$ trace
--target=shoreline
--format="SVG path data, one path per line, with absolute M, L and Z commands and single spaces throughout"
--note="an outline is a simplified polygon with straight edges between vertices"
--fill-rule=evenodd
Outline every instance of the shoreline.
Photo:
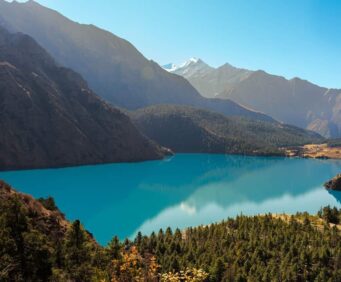
M 341 160 L 341 147 L 327 147 L 330 149 L 330 153 L 321 154 L 321 152 L 313 152 L 306 149 L 310 147 L 320 146 L 324 146 L 327 144 L 308 144 L 310 145 L 298 146 L 286 147 L 282 147 L 278 153 L 262 153 L 258 152 L 248 153 L 223 153 L 193 152 L 175 152 L 172 154 L 165 155 L 164 157 L 151 159 L 141 160 L 131 160 L 125 161 L 107 162 L 109 161 L 101 162 L 86 163 L 68 164 L 63 165 L 43 166 L 32 166 L 1 168 L 0 172 L 9 172 L 22 171 L 39 170 L 62 169 L 91 166 L 104 165 L 134 164 L 157 161 L 166 161 L 177 155 L 182 154 L 199 154 L 235 156 L 254 157 L 277 158 L 301 158 L 333 160 Z M 335 151 L 339 152 L 337 153 L 331 154 Z
M 297 146 L 285 148 L 283 148 L 284 152 L 287 157 L 299 157 L 303 158 L 320 159 L 332 159 L 336 160 L 341 159 L 341 147 L 337 146 L 333 147 L 328 145 L 327 143 L 322 143 L 324 144 L 309 144 L 302 146 Z

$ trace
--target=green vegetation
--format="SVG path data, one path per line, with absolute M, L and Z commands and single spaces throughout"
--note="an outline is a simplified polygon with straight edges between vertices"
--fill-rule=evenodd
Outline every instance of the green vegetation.
M 327 145 L 330 147 L 341 147 L 341 138 L 337 138 L 335 139 L 331 139 L 327 140 Z
M 325 207 L 318 212 L 318 216 L 328 223 L 337 224 L 337 225 L 341 223 L 341 215 L 340 211 L 336 208 L 331 208 L 328 206 L 326 207 Z
M 144 237 L 140 232 L 133 241 L 126 240 L 122 242 L 115 236 L 106 248 L 99 246 L 88 232 L 86 232 L 78 220 L 72 223 L 67 222 L 59 212 L 46 209 L 41 203 L 28 196 L 16 192 L 4 183 L 0 181 L 0 281 L 72 281 L 76 282 L 99 281 L 311 281 L 341 281 L 341 225 L 341 209 L 326 207 L 320 210 L 317 216 L 301 213 L 291 216 L 284 215 L 242 216 L 219 223 L 188 229 L 183 231 L 167 229 Z
M 320 143 L 325 139 L 316 133 L 274 121 L 271 122 L 235 116 L 226 116 L 205 110 L 197 109 L 190 107 L 170 105 L 159 105 L 157 106 L 152 106 L 129 113 L 133 121 L 140 130 L 147 136 L 161 145 L 171 149 L 175 152 L 192 153 L 200 152 L 211 153 L 222 153 L 256 155 L 285 155 L 285 151 L 281 147 L 300 146 L 312 143 Z
M 50 196 L 46 198 L 38 198 L 38 200 L 45 208 L 49 210 L 54 211 L 58 210 L 58 209 L 53 198 Z

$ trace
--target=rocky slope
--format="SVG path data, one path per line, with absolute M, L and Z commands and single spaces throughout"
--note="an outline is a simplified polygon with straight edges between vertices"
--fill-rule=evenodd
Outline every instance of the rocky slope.
M 90 277 L 89 270 L 93 267 L 89 264 L 84 263 L 85 260 L 90 261 L 87 250 L 93 250 L 94 254 L 98 251 L 99 246 L 91 234 L 84 229 L 77 219 L 72 223 L 66 220 L 55 204 L 53 198 L 43 199 L 34 199 L 32 196 L 18 192 L 13 189 L 7 184 L 0 180 L 0 276 L 0 281 L 25 281 L 29 282 L 48 281 L 96 281 L 102 279 L 94 279 Z M 82 262 L 85 273 L 83 277 L 73 278 L 74 275 L 79 273 L 78 265 Z
M 181 68 L 174 68 L 171 72 L 182 76 L 189 80 L 194 87 L 205 97 L 212 97 L 226 99 L 230 99 L 245 106 L 265 113 L 280 121 L 315 131 L 327 137 L 341 136 L 341 89 L 329 89 L 315 85 L 307 81 L 296 78 L 288 80 L 283 77 L 272 75 L 262 71 L 252 71 L 236 68 L 228 64 L 226 64 L 218 68 L 212 68 L 200 60 L 198 60 Z
M 339 174 L 337 175 L 330 180 L 325 183 L 324 185 L 326 189 L 332 190 L 341 191 L 341 174 Z
M 164 70 L 156 63 L 148 60 L 131 44 L 127 41 L 92 25 L 82 25 L 68 19 L 56 12 L 46 8 L 31 0 L 25 3 L 14 2 L 10 3 L 0 0 L 0 24 L 13 31 L 19 31 L 31 36 L 42 46 L 62 65 L 70 68 L 80 73 L 99 96 L 117 106 L 130 109 L 134 109 L 155 104 L 183 104 L 213 110 L 228 115 L 244 115 L 259 119 L 271 119 L 262 113 L 249 110 L 231 101 L 225 100 L 205 99 L 182 77 L 171 74 Z
M 52 58 L 29 36 L 21 34 L 11 34 L 0 28 L 0 169 L 37 168 L 96 163 L 127 161 L 137 161 L 162 158 L 164 154 L 163 149 L 140 134 L 128 117 L 100 99 L 90 90 L 81 76 L 69 69 L 57 66 Z
M 190 107 L 178 106 L 161 105 L 146 108 L 131 113 L 132 120 L 143 133 L 160 144 L 169 148 L 177 152 L 197 152 L 220 153 L 231 153 L 257 155 L 285 154 L 278 148 L 286 146 L 295 146 L 309 143 L 320 142 L 324 139 L 318 134 L 292 126 L 287 125 L 276 122 L 266 122 L 237 117 L 228 117 L 208 111 L 195 109 Z
M 33 198 L 32 196 L 18 192 L 5 182 L 0 179 L 0 202 L 5 205 L 7 203 L 14 200 L 20 203 L 24 211 L 32 216 L 32 223 L 35 227 L 37 229 L 44 234 L 55 239 L 58 239 L 58 237 L 63 236 L 70 224 L 66 219 L 63 213 L 61 213 L 57 207 L 50 209 L 45 207 L 43 203 Z

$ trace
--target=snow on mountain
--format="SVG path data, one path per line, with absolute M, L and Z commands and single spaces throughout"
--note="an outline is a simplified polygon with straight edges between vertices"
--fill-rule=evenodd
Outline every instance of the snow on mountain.
M 171 72 L 175 71 L 178 67 L 178 66 L 172 63 L 168 63 L 170 64 L 163 65 L 162 68 L 163 68 L 169 72 Z
M 200 59 L 198 58 L 193 57 L 179 65 L 171 64 L 164 65 L 163 68 L 169 72 L 182 76 L 186 78 L 191 77 L 196 75 L 200 75 L 201 76 L 211 71 L 213 68 L 208 65 Z

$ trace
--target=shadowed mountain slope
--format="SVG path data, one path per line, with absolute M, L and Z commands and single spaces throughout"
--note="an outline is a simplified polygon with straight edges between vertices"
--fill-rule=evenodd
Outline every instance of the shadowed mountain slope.
M 100 96 L 111 103 L 122 108 L 135 109 L 155 104 L 177 104 L 188 105 L 213 110 L 228 115 L 241 115 L 264 120 L 270 120 L 271 118 L 263 114 L 245 108 L 232 101 L 216 99 L 211 100 L 203 98 L 189 82 L 182 77 L 168 73 L 154 62 L 148 60 L 129 42 L 95 26 L 79 24 L 68 19 L 56 12 L 44 7 L 33 1 L 22 3 L 14 2 L 10 3 L 0 0 L 0 24 L 13 31 L 19 31 L 31 36 L 55 58 L 57 62 L 78 72 L 85 78 L 91 88 Z
M 52 58 L 31 37 L 21 34 L 11 34 L 0 28 L 0 169 L 35 168 L 97 163 L 128 161 L 137 161 L 162 158 L 164 154 L 163 149 L 140 134 L 127 116 L 100 99 L 90 90 L 81 76 L 69 69 L 57 66 Z
M 226 117 L 222 115 L 208 111 L 182 106 L 159 105 L 146 108 L 131 113 L 132 120 L 141 131 L 149 137 L 162 145 L 172 149 L 176 152 L 195 152 L 228 153 L 258 155 L 269 154 L 283 154 L 279 149 L 280 147 L 298 145 L 315 142 L 320 142 L 324 139 L 319 135 L 313 132 L 277 122 L 270 122 L 260 121 L 237 117 Z

